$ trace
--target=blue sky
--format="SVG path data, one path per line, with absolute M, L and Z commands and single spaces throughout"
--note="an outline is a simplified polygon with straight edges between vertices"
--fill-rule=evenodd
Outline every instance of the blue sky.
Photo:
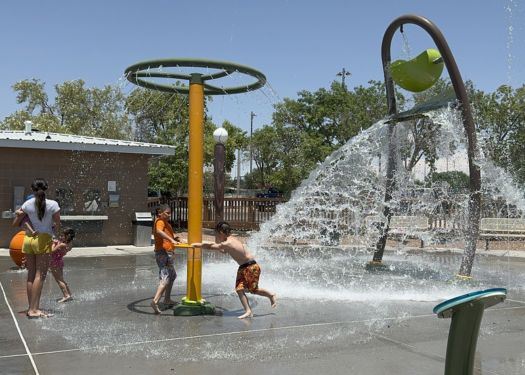
M 1 7 L 2 65 L 0 72 L 0 119 L 19 109 L 11 85 L 22 79 L 37 78 L 45 81 L 50 94 L 55 84 L 81 78 L 90 86 L 120 85 L 126 93 L 135 88 L 121 79 L 125 68 L 140 61 L 174 57 L 192 57 L 230 61 L 256 68 L 266 75 L 270 86 L 256 92 L 215 98 L 209 112 L 216 124 L 228 119 L 241 128 L 249 131 L 251 111 L 255 112 L 254 129 L 270 122 L 273 105 L 285 97 L 295 98 L 298 91 L 328 87 L 343 67 L 353 74 L 346 80 L 349 87 L 365 84 L 371 79 L 382 80 L 380 46 L 384 31 L 392 20 L 403 14 L 412 13 L 426 16 L 439 27 L 447 39 L 464 79 L 472 79 L 478 88 L 491 91 L 503 84 L 521 86 L 525 81 L 525 3 L 521 0 L 462 1 L 454 0 L 426 1 L 421 0 L 343 1 L 268 0 L 148 1 L 34 1 L 4 2 Z M 412 57 L 434 45 L 424 31 L 415 26 L 405 28 Z M 399 33 L 392 46 L 393 59 L 406 57 Z

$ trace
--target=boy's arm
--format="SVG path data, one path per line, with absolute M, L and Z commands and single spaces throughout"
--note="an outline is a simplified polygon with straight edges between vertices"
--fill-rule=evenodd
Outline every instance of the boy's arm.
M 201 248 L 210 250 L 219 251 L 224 253 L 226 251 L 221 243 L 218 244 L 213 242 L 203 242 L 201 243 L 192 243 L 191 246 L 197 248 Z

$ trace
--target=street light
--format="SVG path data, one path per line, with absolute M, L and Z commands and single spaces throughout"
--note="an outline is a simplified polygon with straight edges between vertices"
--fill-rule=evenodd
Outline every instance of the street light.
M 345 81 L 345 77 L 351 75 L 351 73 L 345 70 L 344 66 L 342 69 L 342 71 L 338 72 L 337 75 L 338 76 L 342 77 L 342 86 L 345 91 L 346 91 Z
M 215 224 L 224 220 L 224 191 L 225 169 L 225 144 L 228 137 L 228 131 L 221 127 L 214 130 L 213 136 L 216 143 L 214 149 L 214 197 L 215 219 Z
M 228 138 L 228 133 L 226 129 L 222 127 L 219 127 L 214 131 L 213 136 L 216 143 L 222 144 L 226 143 L 226 142 Z

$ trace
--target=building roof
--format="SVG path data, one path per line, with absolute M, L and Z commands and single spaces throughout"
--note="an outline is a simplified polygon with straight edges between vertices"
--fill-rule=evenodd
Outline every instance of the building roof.
M 174 155 L 175 151 L 175 146 L 150 143 L 119 140 L 65 134 L 48 132 L 42 132 L 33 130 L 30 132 L 10 130 L 0 130 L 0 148 L 22 148 L 41 149 L 60 150 L 79 151 L 102 152 L 124 153 L 158 155 Z

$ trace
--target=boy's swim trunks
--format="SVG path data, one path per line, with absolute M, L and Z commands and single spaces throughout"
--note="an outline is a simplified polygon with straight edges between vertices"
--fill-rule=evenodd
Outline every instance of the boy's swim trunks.
M 253 260 L 239 266 L 237 273 L 235 291 L 246 289 L 252 293 L 258 289 L 258 283 L 261 271 L 259 265 Z

